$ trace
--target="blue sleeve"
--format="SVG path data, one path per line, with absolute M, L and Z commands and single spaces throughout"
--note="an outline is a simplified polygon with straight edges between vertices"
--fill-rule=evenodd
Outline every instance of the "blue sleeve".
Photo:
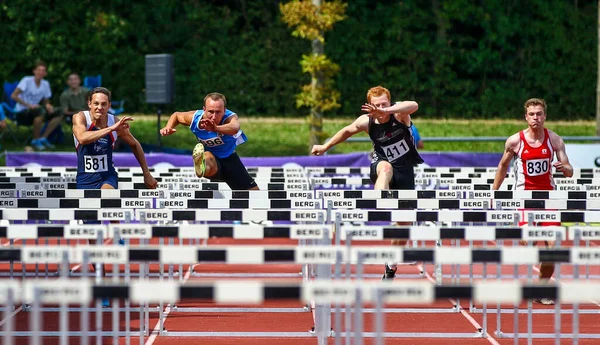
M 203 110 L 197 110 L 194 114 L 189 128 L 193 133 L 195 129 L 198 130 L 198 123 L 203 113 Z
M 3 106 L 1 104 L 0 107 L 0 121 L 5 120 L 6 116 L 4 112 Z
M 414 140 L 415 147 L 417 144 L 421 139 L 420 135 L 416 127 L 417 126 L 412 125 L 412 132 Z
M 238 115 L 236 113 L 228 109 L 225 109 L 225 112 L 223 117 L 221 123 L 222 124 L 230 117 L 234 115 Z

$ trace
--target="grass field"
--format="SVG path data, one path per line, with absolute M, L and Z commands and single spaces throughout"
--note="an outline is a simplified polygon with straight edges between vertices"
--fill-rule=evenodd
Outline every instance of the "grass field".
M 289 118 L 241 117 L 242 128 L 250 140 L 237 149 L 241 156 L 279 156 L 306 155 L 308 151 L 307 139 L 308 135 L 308 126 L 304 119 Z M 467 137 L 472 136 L 507 137 L 525 127 L 525 121 L 492 120 L 442 120 L 414 119 L 422 137 Z M 423 151 L 501 152 L 505 142 L 426 142 Z M 134 115 L 135 120 L 132 124 L 131 131 L 142 143 L 157 144 L 157 125 L 155 116 L 147 115 Z M 563 136 L 595 136 L 595 122 L 589 121 L 558 122 L 547 121 L 546 126 Z M 196 143 L 195 136 L 185 127 L 178 127 L 178 132 L 174 135 L 162 138 L 163 146 L 187 150 L 191 150 Z M 18 134 L 19 143 L 15 144 L 8 138 L 3 138 L 2 151 L 24 151 L 29 133 L 25 128 L 20 128 Z M 338 130 L 354 120 L 350 117 L 324 119 L 324 131 L 331 137 Z M 371 145 L 367 142 L 362 143 L 342 143 L 335 148 L 332 153 L 345 153 L 370 150 Z M 73 151 L 73 140 L 70 127 L 64 124 L 65 142 L 57 146 L 56 151 Z M 161 121 L 166 124 L 166 115 Z M 361 134 L 356 137 L 366 137 L 366 134 Z

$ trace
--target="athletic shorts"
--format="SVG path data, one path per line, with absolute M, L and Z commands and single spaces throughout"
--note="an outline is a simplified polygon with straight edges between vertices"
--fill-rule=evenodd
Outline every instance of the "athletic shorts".
M 257 186 L 256 182 L 249 174 L 245 166 L 244 166 L 236 152 L 225 158 L 219 158 L 215 157 L 218 169 L 216 174 L 208 178 L 212 181 L 219 182 L 225 182 L 233 190 L 248 190 Z
M 389 188 L 399 190 L 415 190 L 415 180 L 414 167 L 410 165 L 400 167 L 392 165 L 393 171 L 393 175 L 391 180 Z M 373 183 L 375 183 L 377 179 L 377 165 L 384 160 L 378 160 L 370 164 L 370 178 Z
M 85 173 L 77 176 L 77 189 L 100 189 L 105 184 L 111 185 L 113 188 L 118 189 L 118 175 L 114 174 L 110 174 L 103 177 L 98 174 L 93 174 L 95 177 L 87 176 L 84 177 Z
M 100 189 L 105 184 L 110 184 L 113 188 L 118 189 L 118 176 L 115 174 L 111 174 L 103 178 L 100 177 L 96 179 L 86 179 L 89 181 L 81 182 L 79 181 L 80 175 L 78 175 L 77 184 L 77 189 Z M 95 220 L 83 220 L 83 224 L 101 224 L 101 221 Z

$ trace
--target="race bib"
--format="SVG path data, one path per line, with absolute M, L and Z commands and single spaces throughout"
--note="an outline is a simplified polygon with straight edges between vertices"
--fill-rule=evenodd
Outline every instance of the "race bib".
M 220 137 L 217 137 L 209 139 L 205 140 L 201 139 L 200 140 L 206 148 L 207 147 L 213 147 L 223 145 L 224 143 L 223 139 Z
M 104 172 L 108 171 L 108 164 L 107 155 L 84 155 L 84 168 L 86 173 L 91 173 Z
M 537 176 L 542 175 L 548 173 L 550 165 L 549 160 L 547 159 L 535 159 L 531 160 L 527 160 L 525 163 L 526 170 L 526 174 L 529 176 Z
M 382 146 L 383 151 L 386 156 L 387 160 L 390 162 L 392 162 L 396 160 L 404 155 L 409 151 L 409 147 L 404 139 L 401 140 L 393 144 L 386 146 Z

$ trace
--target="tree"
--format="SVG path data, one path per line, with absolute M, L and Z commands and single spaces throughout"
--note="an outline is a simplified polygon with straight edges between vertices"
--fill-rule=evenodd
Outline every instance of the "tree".
M 280 10 L 282 14 L 282 19 L 290 28 L 294 28 L 292 35 L 310 40 L 312 44 L 312 54 L 302 56 L 301 64 L 302 72 L 311 74 L 311 83 L 303 86 L 301 92 L 296 95 L 296 107 L 310 107 L 310 113 L 308 120 L 310 128 L 309 141 L 309 153 L 313 145 L 322 143 L 326 136 L 322 131 L 323 113 L 340 107 L 339 101 L 340 93 L 333 86 L 333 78 L 339 70 L 339 66 L 331 61 L 325 54 L 324 50 L 325 40 L 324 36 L 325 32 L 332 29 L 334 24 L 344 19 L 347 5 L 338 0 L 331 1 L 313 0 L 294 0 L 284 4 L 280 4 Z

